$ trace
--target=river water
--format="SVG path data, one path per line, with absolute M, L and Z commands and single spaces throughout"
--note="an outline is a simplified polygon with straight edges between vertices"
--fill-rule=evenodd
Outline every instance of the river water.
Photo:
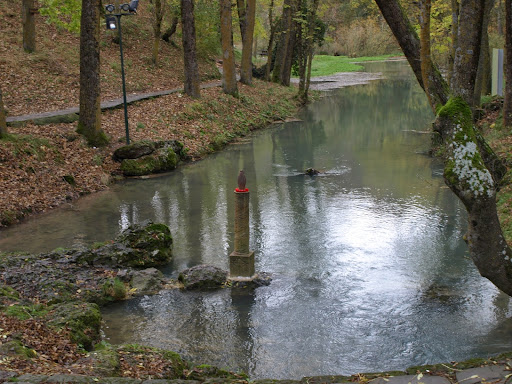
M 331 92 L 301 112 L 301 121 L 279 124 L 198 163 L 185 166 L 170 175 L 144 180 L 128 180 L 106 192 L 0 233 L 0 249 L 38 251 L 113 238 L 131 223 L 149 219 L 170 225 L 174 239 L 174 260 L 164 272 L 173 277 L 181 270 L 204 262 L 228 269 L 228 257 L 233 245 L 234 190 L 239 169 L 245 169 L 250 196 L 251 249 L 256 252 L 256 270 L 273 274 L 271 286 L 251 290 L 227 289 L 205 293 L 169 291 L 110 306 L 104 310 L 105 336 L 111 343 L 134 342 L 174 350 L 191 360 L 248 372 L 252 378 L 298 378 L 309 375 L 339 374 L 398 369 L 414 365 L 488 356 L 512 349 L 512 309 L 508 298 L 475 271 L 462 238 L 466 228 L 464 208 L 443 184 L 441 165 L 426 155 L 431 138 L 424 132 L 433 118 L 424 95 L 404 62 L 365 64 L 369 71 L 382 72 L 384 79 Z M 323 172 L 314 178 L 301 174 L 309 166 Z

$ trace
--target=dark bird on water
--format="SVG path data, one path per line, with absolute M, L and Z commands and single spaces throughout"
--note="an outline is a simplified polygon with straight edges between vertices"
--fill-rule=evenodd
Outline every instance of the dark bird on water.
M 239 173 L 238 178 L 238 189 L 242 191 L 246 189 L 246 178 L 245 174 L 243 170 L 242 169 Z

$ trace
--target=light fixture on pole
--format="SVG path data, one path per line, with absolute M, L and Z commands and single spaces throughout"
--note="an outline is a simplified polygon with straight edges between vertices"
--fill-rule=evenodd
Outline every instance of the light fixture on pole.
M 106 13 L 105 16 L 106 26 L 107 30 L 114 30 L 118 29 L 119 37 L 120 54 L 121 62 L 122 83 L 124 114 L 126 138 L 126 143 L 130 145 L 128 117 L 127 106 L 126 87 L 124 65 L 124 59 L 122 41 L 122 36 L 121 17 L 136 14 L 139 0 L 131 0 L 130 2 L 119 5 L 116 10 L 116 5 L 110 4 L 105 6 Z

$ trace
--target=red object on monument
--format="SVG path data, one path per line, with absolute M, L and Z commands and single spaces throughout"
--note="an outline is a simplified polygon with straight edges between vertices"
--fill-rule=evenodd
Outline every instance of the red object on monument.
M 246 188 L 242 190 L 238 188 L 236 188 L 235 191 L 236 192 L 240 193 L 245 192 L 249 192 L 249 190 L 250 189 Z

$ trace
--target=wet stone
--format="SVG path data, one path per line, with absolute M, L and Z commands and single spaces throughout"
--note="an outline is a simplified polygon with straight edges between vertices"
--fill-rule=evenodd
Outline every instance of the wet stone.
M 199 265 L 180 272 L 179 279 L 184 285 L 185 289 L 191 290 L 194 289 L 212 289 L 219 288 L 226 282 L 227 278 L 228 272 L 214 266 L 208 265 Z
M 379 377 L 369 382 L 372 384 L 433 384 L 450 384 L 449 380 L 443 377 L 438 376 L 422 375 L 406 375 L 402 376 L 386 377 L 387 378 Z
M 5 381 L 9 381 L 7 380 L 14 377 L 17 375 L 13 372 L 5 371 L 1 371 L 0 369 L 0 381 L 4 380 Z
M 506 376 L 510 374 L 510 370 L 506 370 L 505 366 L 497 365 L 495 366 L 488 366 L 469 369 L 459 372 L 458 371 L 456 375 L 458 382 L 463 382 L 464 384 L 468 384 L 487 383 L 492 382 L 497 384 L 500 383 L 504 383 L 506 379 Z
M 84 383 L 85 384 L 89 384 L 98 383 L 92 377 L 76 375 L 70 375 L 61 374 L 57 375 L 54 375 L 46 379 L 45 383 L 60 384 L 71 384 L 69 383 L 78 384 Z
M 101 378 L 101 383 L 104 384 L 142 384 L 142 380 L 130 378 L 108 377 L 110 378 Z
M 34 384 L 42 383 L 45 382 L 48 377 L 49 376 L 43 375 L 24 374 L 20 376 L 16 379 L 18 383 L 20 382 L 24 382 Z

